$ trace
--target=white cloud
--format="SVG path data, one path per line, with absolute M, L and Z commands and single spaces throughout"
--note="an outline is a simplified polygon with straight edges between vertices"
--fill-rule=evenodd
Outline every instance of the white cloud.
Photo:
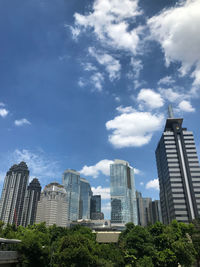
M 114 161 L 110 160 L 105 159 L 100 161 L 99 162 L 92 166 L 89 166 L 85 165 L 79 172 L 84 175 L 87 176 L 92 176 L 93 178 L 97 178 L 101 173 L 108 176 L 109 174 L 110 176 L 110 164 L 114 163 L 112 162 Z
M 79 87 L 83 87 L 87 84 L 83 81 L 83 79 L 80 78 L 78 82 Z
M 175 79 L 174 81 L 171 76 L 165 76 L 165 77 L 161 79 L 158 81 L 158 85 L 162 85 L 160 84 L 166 85 L 170 85 L 175 83 Z
M 45 178 L 47 177 L 52 179 L 50 180 L 56 179 L 54 178 L 60 177 L 61 173 L 58 170 L 58 163 L 48 158 L 46 154 L 45 155 L 43 151 L 32 152 L 26 149 L 20 150 L 18 149 L 17 148 L 11 156 L 10 155 L 12 162 L 17 163 L 24 161 L 26 162 L 29 169 L 32 177 L 34 176 L 40 178 Z
M 187 74 L 194 66 L 194 70 L 192 76 L 194 79 L 194 84 L 200 84 L 200 52 L 199 54 L 200 40 L 199 28 L 200 22 L 200 0 L 188 0 L 186 1 L 182 1 L 176 7 L 165 10 L 158 15 L 153 17 L 148 20 L 148 24 L 150 28 L 151 33 L 151 37 L 159 42 L 164 52 L 165 56 L 166 64 L 168 65 L 172 62 L 181 62 L 180 74 L 184 75 Z
M 120 113 L 131 113 L 135 111 L 131 106 L 123 107 L 124 106 L 120 106 L 115 109 Z
M 120 97 L 116 96 L 115 95 L 115 100 L 116 102 L 120 102 L 121 101 Z
M 141 71 L 143 68 L 142 61 L 135 58 L 131 58 L 131 63 L 130 63 L 133 68 L 133 75 L 135 79 L 138 79 Z
M 114 79 L 118 79 L 120 76 L 120 72 L 121 66 L 118 59 L 117 61 L 115 58 L 108 54 L 97 51 L 93 47 L 89 47 L 89 49 L 88 50 L 91 56 L 95 57 L 99 64 L 104 65 L 107 72 L 108 72 L 110 80 L 113 81 Z
M 29 121 L 25 118 L 23 118 L 19 120 L 15 120 L 14 123 L 16 126 L 21 126 L 27 124 L 27 125 L 31 125 L 30 121 Z
M 140 185 L 143 186 L 144 184 L 144 182 L 140 182 Z
M 153 179 L 155 180 L 150 180 L 146 185 L 146 189 L 152 189 L 159 190 L 159 180 L 157 179 Z
M 104 80 L 104 79 L 103 75 L 99 72 L 97 72 L 93 74 L 90 78 L 90 80 L 95 89 L 92 90 L 95 91 L 101 92 L 102 90 L 102 84 Z
M 190 102 L 185 100 L 184 100 L 180 102 L 178 106 L 181 111 L 190 112 L 194 112 L 195 110 L 195 108 L 193 108 Z
M 143 104 L 152 109 L 157 108 L 159 108 L 163 106 L 164 105 L 164 101 L 160 94 L 150 89 L 141 89 L 137 97 L 137 101 L 139 102 L 141 101 L 140 107 L 144 106 L 143 105 Z
M 132 112 L 128 113 L 123 113 L 120 115 L 115 117 L 114 119 L 107 122 L 106 125 L 107 130 L 111 130 L 113 131 L 111 135 L 109 135 L 109 141 L 113 146 L 117 148 L 130 147 L 139 147 L 149 143 L 152 137 L 153 133 L 161 128 L 163 120 L 163 115 L 161 114 L 158 115 L 147 112 L 141 112 L 133 110 Z
M 85 71 L 96 71 L 97 69 L 92 63 L 86 62 L 88 63 L 82 64 L 84 68 Z
M 140 28 L 134 29 L 129 30 L 130 22 L 134 21 L 136 16 L 140 15 L 142 11 L 139 11 L 138 4 L 138 0 L 126 0 L 122 1 L 118 0 L 96 0 L 93 5 L 92 10 L 88 15 L 82 15 L 75 12 L 75 26 L 74 28 L 79 30 L 88 28 L 92 29 L 98 40 L 100 40 L 104 45 L 106 44 L 116 49 L 121 49 L 129 51 L 136 53 L 137 46 L 139 41 L 138 33 L 140 30 Z
M 0 108 L 0 116 L 4 118 L 5 117 L 8 115 L 9 111 L 4 108 Z M 2 102 L 2 104 L 3 104 L 3 103 Z
M 110 199 L 110 187 L 102 188 L 104 187 L 99 186 L 95 188 L 96 187 L 93 187 L 91 188 L 94 195 L 101 195 L 101 199 Z
M 136 175 L 141 174 L 141 171 L 139 170 L 140 169 L 134 168 L 134 174 Z
M 5 107 L 5 104 L 2 102 L 0 102 L 0 107 Z
M 164 98 L 171 102 L 175 102 L 179 100 L 183 99 L 188 96 L 185 94 L 180 93 L 175 91 L 174 89 L 170 88 L 164 89 L 166 88 L 160 88 L 158 89 L 163 98 Z

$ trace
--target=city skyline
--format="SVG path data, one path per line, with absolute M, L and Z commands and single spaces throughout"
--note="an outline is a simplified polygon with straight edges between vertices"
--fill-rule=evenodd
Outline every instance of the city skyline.
M 2 191 L 3 183 L 7 170 L 15 163 L 26 161 L 30 171 L 30 180 L 36 176 L 40 181 L 42 188 L 53 180 L 62 183 L 62 174 L 66 168 L 76 169 L 84 179 L 88 180 L 95 195 L 102 194 L 102 211 L 107 219 L 110 212 L 110 190 L 109 165 L 116 159 L 123 159 L 135 168 L 135 180 L 136 188 L 145 197 L 159 200 L 158 179 L 155 156 L 155 150 L 163 129 L 167 115 L 167 107 L 170 102 L 174 108 L 175 117 L 184 117 L 183 126 L 193 131 L 199 159 L 200 151 L 199 129 L 200 121 L 199 111 L 200 65 L 199 41 L 200 5 L 199 0 L 163 1 L 152 0 L 150 5 L 148 0 L 103 1 L 99 0 L 69 1 L 61 0 L 55 5 L 47 1 L 33 0 L 23 0 L 12 4 L 12 9 L 7 1 L 0 3 L 0 14 L 1 20 L 0 33 L 2 38 L 0 68 L 0 128 L 0 159 L 1 163 L 0 174 L 0 192 Z

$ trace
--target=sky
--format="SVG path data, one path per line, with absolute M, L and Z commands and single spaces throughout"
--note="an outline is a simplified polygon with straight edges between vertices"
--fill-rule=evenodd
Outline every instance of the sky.
M 106 218 L 110 218 L 110 190 L 109 165 L 116 159 L 126 160 L 135 170 L 135 187 L 143 196 L 159 200 L 159 188 L 155 157 L 155 150 L 162 133 L 167 115 L 167 106 L 172 103 L 175 117 L 184 117 L 183 125 L 194 132 L 198 155 L 200 154 L 200 140 L 199 136 L 200 118 L 200 0 L 177 1 L 138 0 L 59 0 L 55 1 L 39 0 L 27 0 L 13 1 L 1 1 L 0 6 L 0 160 L 0 192 L 3 185 L 5 175 L 12 164 L 25 160 L 30 170 L 30 180 L 35 177 L 40 180 L 42 187 L 51 182 L 56 181 L 62 184 L 62 173 L 69 168 L 79 171 L 90 183 L 94 194 L 102 194 L 102 209 Z

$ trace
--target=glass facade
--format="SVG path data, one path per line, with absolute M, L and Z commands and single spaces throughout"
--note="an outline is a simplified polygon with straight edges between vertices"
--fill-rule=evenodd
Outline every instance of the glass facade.
M 110 183 L 111 203 L 111 222 L 116 223 L 125 224 L 129 222 L 132 222 L 137 225 L 138 224 L 137 211 L 137 206 L 135 189 L 134 178 L 134 172 L 133 168 L 129 166 L 128 162 L 121 160 L 115 160 L 113 164 L 110 165 L 110 177 L 111 185 Z
M 80 197 L 79 218 L 82 219 L 90 219 L 90 206 L 92 193 L 91 188 L 89 183 L 86 179 L 82 178 L 80 178 Z
M 63 175 L 63 184 L 66 190 L 67 194 L 68 212 L 68 220 L 71 221 L 77 221 L 79 218 L 79 212 L 80 194 L 80 175 L 77 171 L 69 169 L 65 171 Z

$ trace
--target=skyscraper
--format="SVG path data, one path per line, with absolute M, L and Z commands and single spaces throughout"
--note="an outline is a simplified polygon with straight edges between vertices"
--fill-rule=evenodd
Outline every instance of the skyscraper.
M 70 169 L 68 169 L 64 172 L 63 177 L 63 184 L 66 190 L 67 194 L 68 212 L 68 220 L 71 221 L 77 221 L 79 218 L 79 212 L 80 194 L 80 173 L 77 172 L 77 171 Z
M 34 178 L 29 185 L 26 192 L 25 201 L 24 205 L 23 218 L 22 225 L 26 227 L 26 226 L 30 224 L 31 225 L 35 223 L 37 207 L 38 202 L 40 199 L 41 190 L 41 186 L 37 178 Z
M 142 226 L 147 226 L 151 221 L 151 215 L 150 206 L 152 202 L 152 199 L 150 198 L 144 198 L 141 193 L 136 191 L 137 204 L 138 212 L 138 224 Z
M 165 128 L 157 147 L 156 152 L 156 158 L 160 189 L 160 197 L 162 216 L 163 222 L 166 224 L 170 223 L 174 219 L 175 219 L 181 222 L 187 222 L 200 217 L 200 168 L 195 145 L 193 133 L 182 127 L 183 118 L 173 118 L 172 110 L 170 110 L 169 117 L 166 121 Z
M 89 183 L 86 179 L 82 178 L 80 178 L 80 197 L 79 214 L 79 218 L 82 219 L 90 219 L 90 213 L 91 199 L 92 193 L 91 188 Z
M 134 172 L 133 168 L 129 164 L 129 163 L 123 160 L 115 160 L 113 164 L 110 165 L 110 183 L 111 205 L 111 223 L 121 224 L 125 224 L 129 222 L 133 222 L 134 224 L 138 224 L 137 211 L 137 207 L 135 189 L 134 176 Z
M 102 220 L 104 219 L 104 215 L 101 211 L 101 195 L 93 195 L 91 198 L 91 219 L 94 220 Z
M 46 222 L 46 225 L 49 226 L 55 224 L 58 226 L 66 227 L 67 225 L 67 208 L 66 191 L 64 188 L 64 186 L 59 184 L 55 182 L 54 182 L 45 186 L 45 187 L 38 202 L 37 212 L 36 219 L 36 223 Z
M 20 164 L 16 164 L 11 167 L 7 173 L 4 182 L 4 184 L 1 197 L 0 206 L 0 220 L 4 221 L 6 223 L 20 225 L 22 224 L 22 217 L 24 205 L 24 200 L 27 187 L 27 185 L 29 177 L 29 171 L 27 166 L 25 162 L 21 162 Z
M 153 201 L 149 204 L 150 216 L 150 220 L 152 224 L 155 224 L 157 221 L 162 222 L 162 216 L 161 211 L 160 202 L 159 200 L 155 200 Z

